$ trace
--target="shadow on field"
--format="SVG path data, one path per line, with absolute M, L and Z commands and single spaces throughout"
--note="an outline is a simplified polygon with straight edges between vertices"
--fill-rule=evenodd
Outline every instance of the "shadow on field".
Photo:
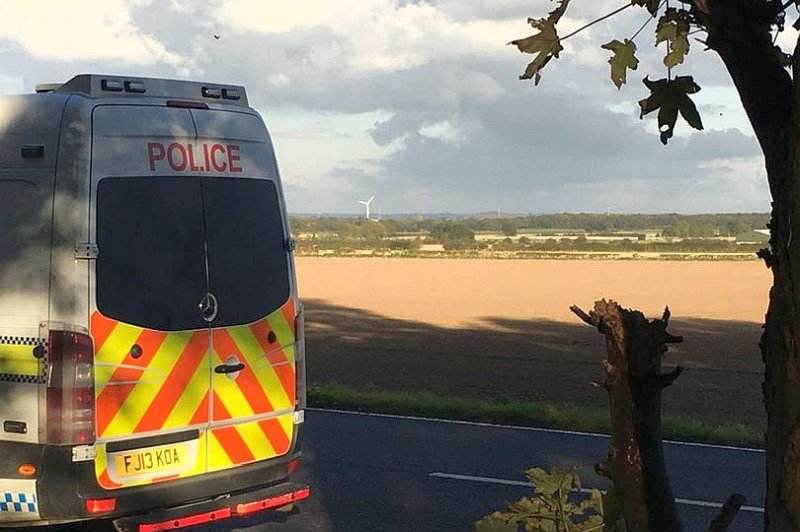
M 576 318 L 574 324 L 537 319 L 521 321 L 489 316 L 470 328 L 442 328 L 415 321 L 395 319 L 362 310 L 332 305 L 323 300 L 307 299 L 304 303 L 306 310 L 306 333 L 309 385 L 334 381 L 358 387 L 373 385 L 387 389 L 429 391 L 452 395 L 544 401 L 555 404 L 570 403 L 591 406 L 606 406 L 606 394 L 589 384 L 603 376 L 601 362 L 605 356 L 604 337 Z M 763 371 L 758 343 L 762 327 L 758 323 L 672 317 L 669 332 L 684 337 L 684 344 L 672 345 L 663 362 L 667 368 L 680 364 L 687 370 L 664 394 L 664 414 L 689 416 L 711 423 L 744 423 L 761 432 L 765 426 L 765 416 L 761 398 Z

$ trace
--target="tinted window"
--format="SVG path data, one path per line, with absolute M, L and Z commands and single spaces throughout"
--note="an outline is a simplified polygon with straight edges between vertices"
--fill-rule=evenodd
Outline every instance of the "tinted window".
M 181 330 L 204 327 L 197 305 L 207 290 L 204 249 L 202 199 L 199 179 L 178 177 L 162 178 L 107 178 L 99 182 L 97 196 L 97 242 L 99 249 L 97 264 L 97 304 L 100 311 L 108 317 L 143 327 L 161 330 Z
M 210 290 L 218 299 L 219 309 L 217 319 L 212 323 L 213 327 L 250 323 L 264 317 L 284 304 L 289 296 L 287 253 L 284 248 L 284 233 L 276 186 L 271 180 L 203 178 L 202 183 L 206 224 Z

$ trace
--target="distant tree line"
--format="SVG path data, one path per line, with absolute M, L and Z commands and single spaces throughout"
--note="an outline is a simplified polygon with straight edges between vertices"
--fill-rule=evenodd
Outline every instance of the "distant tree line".
M 435 230 L 442 230 L 443 225 L 461 225 L 475 232 L 485 231 L 503 233 L 512 237 L 519 229 L 562 230 L 583 231 L 587 233 L 628 232 L 659 230 L 666 236 L 689 237 L 733 236 L 754 229 L 764 229 L 769 219 L 768 213 L 706 214 L 693 215 L 671 214 L 607 214 L 585 213 L 562 213 L 554 214 L 507 217 L 471 216 L 444 218 L 418 216 L 399 218 L 387 218 L 376 222 L 358 218 L 336 217 L 290 217 L 294 232 L 315 233 L 336 233 L 343 237 L 355 236 L 369 238 L 380 234 L 391 236 L 403 233 L 423 232 L 431 233 Z

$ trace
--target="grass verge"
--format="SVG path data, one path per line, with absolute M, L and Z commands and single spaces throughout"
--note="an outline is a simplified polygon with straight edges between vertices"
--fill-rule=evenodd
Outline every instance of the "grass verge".
M 512 401 L 504 398 L 486 399 L 444 396 L 428 392 L 395 391 L 373 388 L 358 389 L 338 383 L 313 385 L 308 391 L 308 403 L 310 407 L 344 409 L 357 411 L 515 425 L 610 434 L 609 411 L 605 408 L 588 407 L 573 405 L 556 405 L 530 401 L 522 402 Z M 706 443 L 763 447 L 762 436 L 751 428 L 741 424 L 713 425 L 692 419 L 664 415 L 662 422 L 664 439 Z

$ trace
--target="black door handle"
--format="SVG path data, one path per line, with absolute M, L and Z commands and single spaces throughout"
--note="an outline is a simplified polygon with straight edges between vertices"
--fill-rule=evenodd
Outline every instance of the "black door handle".
M 214 368 L 215 373 L 220 374 L 227 374 L 234 373 L 240 371 L 245 368 L 245 364 L 241 362 L 237 364 L 223 364 L 219 365 Z

